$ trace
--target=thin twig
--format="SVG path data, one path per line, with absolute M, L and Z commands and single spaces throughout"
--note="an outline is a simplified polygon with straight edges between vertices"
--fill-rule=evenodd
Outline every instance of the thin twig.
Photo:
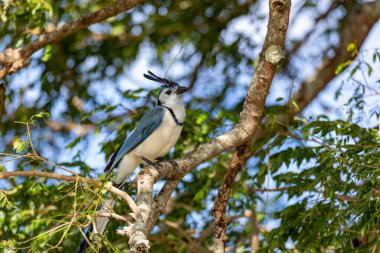
M 31 171 L 14 171 L 10 172 L 0 172 L 0 179 L 6 179 L 10 177 L 28 177 L 32 176 L 50 178 L 58 180 L 70 181 L 74 181 L 79 180 L 80 183 L 88 183 L 95 186 L 100 187 L 104 187 L 111 192 L 122 197 L 131 209 L 136 216 L 137 217 L 141 217 L 141 214 L 136 204 L 132 198 L 125 192 L 111 185 L 104 186 L 103 182 L 90 178 L 86 178 L 75 176 L 67 176 L 49 172 Z

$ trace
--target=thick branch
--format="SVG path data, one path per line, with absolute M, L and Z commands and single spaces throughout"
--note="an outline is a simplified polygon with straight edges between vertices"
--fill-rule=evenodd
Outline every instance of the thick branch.
M 351 55 L 346 49 L 347 45 L 354 41 L 359 49 L 363 44 L 367 36 L 371 29 L 380 17 L 380 1 L 376 1 L 371 3 L 362 4 L 360 9 L 350 12 L 344 22 L 339 34 L 339 45 L 333 48 L 334 54 L 333 58 L 325 57 L 321 64 L 312 75 L 311 75 L 301 84 L 300 89 L 289 101 L 289 107 L 291 107 L 294 101 L 297 105 L 299 110 L 291 110 L 285 115 L 279 117 L 280 124 L 287 125 L 288 123 L 293 121 L 294 116 L 303 111 L 336 76 L 335 71 L 340 64 L 349 60 L 353 57 Z M 265 130 L 259 129 L 255 136 L 256 140 L 266 136 L 269 134 Z
M 81 30 L 91 25 L 102 21 L 119 14 L 136 6 L 144 2 L 144 0 L 119 0 L 102 9 L 90 14 L 81 16 L 73 22 L 62 26 L 52 31 L 42 35 L 37 39 L 28 44 L 23 47 L 15 49 L 9 48 L 0 54 L 0 64 L 4 66 L 0 72 L 0 79 L 4 78 L 6 74 L 11 74 L 15 72 L 19 69 L 28 66 L 30 62 L 29 57 L 35 52 L 49 44 L 56 43 L 64 38 Z
M 335 76 L 335 70 L 339 64 L 350 59 L 350 55 L 346 50 L 346 45 L 359 35 L 358 43 L 362 44 L 370 29 L 376 21 L 372 16 L 363 20 L 366 16 L 362 11 L 360 13 L 349 17 L 341 34 L 341 46 L 335 51 L 336 55 L 331 59 L 325 60 L 322 65 L 313 76 L 306 80 L 304 84 L 301 86 L 301 90 L 292 98 L 290 102 L 294 101 L 298 104 L 299 108 L 304 109 L 317 95 Z M 239 150 L 244 150 L 243 146 L 233 153 L 233 157 L 224 181 L 218 192 L 218 195 L 214 205 L 215 231 L 215 237 L 216 235 L 214 252 L 224 252 L 224 244 L 227 239 L 226 232 L 225 212 L 229 194 L 230 194 L 233 179 L 244 164 L 246 160 L 241 157 L 239 159 Z M 355 27 L 355 23 L 364 23 L 369 25 L 365 28 L 361 29 L 359 33 L 351 29 Z M 289 121 L 300 111 L 294 111 L 289 114 L 287 118 L 283 117 L 283 120 Z M 338 196 L 338 199 L 352 201 L 352 199 L 350 198 Z M 263 130 L 256 135 L 262 137 L 264 134 Z M 248 143 L 245 148 L 247 155 L 250 151 L 247 147 L 249 147 Z
M 278 64 L 283 60 L 284 56 L 283 51 L 285 38 L 288 22 L 288 14 L 290 5 L 290 1 L 284 0 L 271 0 L 270 2 L 272 11 L 270 25 L 268 31 L 257 68 L 247 93 L 246 99 L 243 106 L 240 121 L 233 130 L 220 136 L 208 143 L 201 145 L 191 153 L 176 161 L 178 165 L 177 175 L 176 179 L 168 180 L 159 194 L 149 217 L 147 229 L 151 230 L 161 212 L 165 206 L 171 194 L 177 186 L 183 176 L 195 168 L 200 164 L 216 156 L 225 151 L 238 146 L 251 140 L 258 126 L 264 111 L 265 101 L 269 91 L 270 86 Z M 168 162 L 162 165 L 166 170 L 174 169 Z
M 356 10 L 349 13 L 347 18 L 344 23 L 340 33 L 340 45 L 334 49 L 334 57 L 330 58 L 326 57 L 319 68 L 308 78 L 304 82 L 301 86 L 301 88 L 290 100 L 290 102 L 295 101 L 301 111 L 308 106 L 310 102 L 336 77 L 335 72 L 336 68 L 342 63 L 351 59 L 351 54 L 346 49 L 347 45 L 354 41 L 359 49 L 361 47 L 371 29 L 380 17 L 380 1 L 376 1 L 372 3 L 363 4 L 359 10 Z M 290 112 L 286 120 L 290 122 L 299 111 Z
M 147 169 L 143 168 L 139 173 L 137 179 L 137 189 L 138 187 L 137 196 L 137 205 L 141 214 L 141 218 L 137 218 L 135 224 L 134 224 L 128 228 L 129 232 L 128 234 L 130 239 L 129 240 L 130 250 L 129 252 L 133 253 L 144 252 L 148 252 L 150 247 L 149 242 L 147 239 L 147 234 L 146 223 L 152 208 L 153 198 L 153 186 L 155 179 L 158 175 L 158 171 L 154 169 Z
M 261 85 L 269 88 L 271 84 L 277 68 L 277 64 L 273 64 L 272 60 L 276 59 L 277 55 L 282 53 L 285 44 L 285 40 L 289 19 L 291 0 L 287 1 L 271 0 L 269 4 L 270 8 L 268 26 L 268 31 L 259 62 L 258 68 L 256 70 L 252 80 L 257 82 L 256 86 Z M 234 153 L 223 182 L 218 191 L 217 197 L 214 203 L 213 212 L 215 223 L 214 231 L 215 235 L 214 253 L 225 253 L 225 244 L 228 239 L 226 232 L 227 225 L 226 222 L 226 209 L 234 180 L 239 171 L 240 171 L 251 154 L 250 145 L 257 128 L 256 125 L 254 130 L 249 137 L 250 140 L 238 147 Z M 270 49 L 278 53 L 271 55 L 267 54 Z M 254 106 L 250 110 L 258 111 L 261 109 Z M 258 121 L 262 118 L 262 111 L 256 121 Z M 247 104 L 248 98 L 254 98 L 248 94 L 246 101 Z M 265 53 L 265 58 L 261 56 Z M 280 60 L 284 56 L 280 55 Z M 263 68 L 261 70 L 260 66 L 261 64 Z M 251 104 L 254 105 L 253 101 Z
M 227 150 L 229 150 L 240 145 L 241 143 L 249 141 L 249 134 L 256 124 L 258 123 L 257 116 L 253 110 L 249 110 L 250 104 L 265 104 L 261 97 L 255 101 L 255 90 L 262 90 L 262 87 L 257 87 L 253 80 L 247 94 L 247 98 L 244 105 L 241 119 L 238 125 L 231 131 L 221 135 L 207 143 L 201 145 L 190 153 L 181 158 L 175 160 L 179 168 L 178 172 L 170 163 L 162 163 L 163 167 L 159 172 L 159 176 L 155 179 L 168 177 L 174 180 L 169 180 L 172 185 L 174 181 L 179 182 L 183 176 L 194 169 L 199 165 Z M 367 19 L 360 21 L 358 19 L 356 25 L 345 25 L 343 30 L 352 29 L 356 27 L 360 27 L 360 34 L 358 34 L 359 40 L 356 41 L 358 46 L 361 46 L 364 40 L 374 23 L 380 16 L 380 2 L 377 1 L 372 3 L 364 4 L 360 12 L 356 14 L 362 17 L 367 16 Z M 308 91 L 309 100 L 314 98 L 319 94 L 319 89 L 312 89 L 315 84 L 318 88 L 322 83 L 325 85 L 335 77 L 335 74 L 331 75 L 329 79 L 324 79 L 325 81 L 318 82 L 317 73 L 314 78 L 310 78 L 303 83 L 302 87 L 304 87 L 301 92 Z M 356 34 L 347 32 L 342 41 L 355 41 Z M 298 93 L 290 100 L 296 100 L 300 109 L 303 109 L 309 104 L 300 102 L 295 98 L 304 96 Z M 351 22 L 355 22 L 355 13 L 352 13 Z M 263 131 L 258 131 L 257 136 L 263 136 Z M 293 112 L 288 118 L 293 118 L 297 112 Z M 366 25 L 360 26 L 357 24 L 364 21 Z M 324 72 L 326 67 L 317 72 Z M 335 56 L 331 61 L 337 62 Z M 263 67 L 257 66 L 257 71 Z M 245 128 L 244 125 L 249 125 L 249 128 Z M 346 52 L 344 45 L 342 51 Z M 250 115 L 247 118 L 247 110 Z M 346 60 L 342 59 L 339 63 Z M 253 122 L 251 125 L 251 119 Z
M 159 178 L 168 177 L 175 178 L 167 181 L 160 193 L 150 215 L 148 222 L 148 229 L 151 230 L 161 212 L 165 206 L 172 193 L 180 181 L 183 176 L 198 166 L 225 151 L 232 149 L 249 140 L 249 130 L 241 126 L 245 123 L 249 124 L 250 120 L 244 120 L 242 118 L 239 124 L 231 131 L 219 136 L 207 143 L 201 145 L 189 154 L 181 158 L 176 160 L 179 170 L 177 171 L 170 163 L 163 163 L 163 171 L 166 173 L 160 173 Z M 362 8 L 362 17 L 367 15 L 366 24 L 362 26 L 356 25 L 353 27 L 360 27 L 360 33 L 358 36 L 357 45 L 360 46 L 370 30 L 371 27 L 380 15 L 380 1 L 366 4 Z M 298 106 L 301 110 L 307 106 L 311 99 L 316 97 L 320 90 L 318 87 L 323 84 L 323 87 L 335 77 L 335 74 L 330 76 L 330 78 L 325 78 L 321 81 L 318 81 L 317 73 L 314 78 L 310 78 L 304 82 L 302 86 L 306 86 L 300 92 L 308 91 L 308 103 L 302 102 L 298 102 Z M 344 41 L 355 41 L 355 33 L 347 33 Z M 258 131 L 254 139 L 265 136 L 265 131 Z M 248 94 L 251 96 L 255 88 L 251 83 Z M 323 73 L 325 68 L 327 70 L 328 66 L 327 64 L 317 72 Z M 297 112 L 294 112 L 286 117 L 291 120 Z M 263 102 L 257 100 L 248 102 L 259 104 Z M 303 97 L 297 94 L 291 99 L 295 101 L 297 97 Z M 337 54 L 331 61 L 337 62 Z M 257 123 L 257 117 L 250 118 Z M 344 29 L 350 29 L 347 24 Z M 313 85 L 316 85 L 317 89 L 313 89 Z M 351 20 L 355 21 L 354 14 Z M 243 110 L 247 110 L 245 104 Z M 344 45 L 342 50 L 345 50 Z M 360 23 L 359 19 L 357 22 Z
M 68 176 L 55 173 L 35 171 L 13 171 L 11 172 L 0 172 L 0 179 L 6 179 L 10 177 L 29 177 L 34 176 L 39 177 L 50 178 L 58 180 L 70 181 L 82 183 L 87 183 L 99 187 L 103 187 L 104 185 L 103 183 L 95 179 L 79 177 L 75 176 Z M 125 192 L 111 185 L 106 187 L 107 190 L 123 198 L 128 205 L 136 216 L 137 217 L 142 217 L 136 204 L 132 198 Z
M 290 102 L 295 101 L 300 109 L 304 109 L 335 76 L 335 70 L 339 64 L 350 59 L 351 56 L 346 51 L 346 45 L 359 35 L 359 39 L 357 42 L 360 46 L 363 42 L 371 28 L 376 20 L 371 16 L 365 20 L 362 19 L 367 16 L 362 11 L 358 14 L 350 16 L 341 34 L 341 46 L 336 51 L 336 55 L 331 59 L 326 60 L 313 76 L 306 80 L 304 84 L 301 86 L 301 90 L 292 98 Z M 215 229 L 216 240 L 214 252 L 224 252 L 224 243 L 227 238 L 225 232 L 226 228 L 225 217 L 226 203 L 223 203 L 223 201 L 227 202 L 230 191 L 231 190 L 226 188 L 230 184 L 232 175 L 234 178 L 246 161 L 243 159 L 239 160 L 238 151 L 235 151 L 223 184 L 219 190 L 217 198 L 214 205 Z M 300 111 L 293 111 L 286 116 L 281 119 L 289 122 Z M 353 31 L 352 28 L 359 23 L 369 24 L 359 32 Z M 255 137 L 259 138 L 266 134 L 262 131 L 259 131 Z M 352 201 L 353 200 L 345 198 L 344 200 Z M 248 154 L 249 150 L 250 149 L 246 149 Z M 241 146 L 240 150 L 244 148 Z
M 217 197 L 214 203 L 214 206 L 212 211 L 214 218 L 214 232 L 215 236 L 214 251 L 216 253 L 221 253 L 225 252 L 225 244 L 228 239 L 226 232 L 227 223 L 226 220 L 226 209 L 228 202 L 229 197 L 232 189 L 232 185 L 235 178 L 238 173 L 244 165 L 249 153 L 249 145 L 242 145 L 234 152 L 229 166 L 223 182 L 218 191 Z

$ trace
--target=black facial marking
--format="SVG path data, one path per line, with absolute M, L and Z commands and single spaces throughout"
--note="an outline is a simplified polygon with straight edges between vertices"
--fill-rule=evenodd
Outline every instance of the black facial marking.
M 162 104 L 160 100 L 160 95 L 162 91 L 161 89 L 158 94 L 158 98 L 157 105 L 162 105 Z
M 184 122 L 179 122 L 173 110 L 171 108 L 161 105 L 164 107 L 168 109 L 175 122 L 178 126 L 183 126 L 184 124 Z

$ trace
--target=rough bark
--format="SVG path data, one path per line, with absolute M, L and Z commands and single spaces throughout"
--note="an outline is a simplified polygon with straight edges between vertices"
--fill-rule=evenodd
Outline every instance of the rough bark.
M 169 178 L 164 185 L 153 204 L 147 223 L 147 232 L 151 231 L 159 216 L 164 209 L 171 195 L 184 175 L 185 175 L 194 169 L 199 165 L 207 161 L 223 152 L 238 146 L 251 140 L 252 133 L 254 133 L 256 129 L 263 111 L 267 91 L 265 86 L 260 86 L 253 79 L 248 91 L 239 123 L 231 131 L 221 135 L 207 143 L 201 145 L 190 153 L 176 160 L 178 168 L 174 168 L 171 163 L 162 163 L 163 166 L 155 180 L 159 178 Z M 308 95 L 308 99 L 303 102 L 299 101 L 298 107 L 301 109 L 305 108 L 311 100 L 317 96 L 320 91 L 319 87 L 323 84 L 323 88 L 335 77 L 335 73 L 318 83 L 317 74 L 315 78 L 310 78 L 305 81 L 300 92 L 309 91 Z M 367 35 L 374 23 L 377 16 L 380 16 L 379 2 L 368 4 L 361 10 L 365 12 L 371 10 L 372 16 L 366 20 L 367 24 L 361 32 L 360 37 L 363 36 L 363 40 L 357 40 L 359 47 Z M 329 66 L 324 64 L 317 73 L 322 73 Z M 330 60 L 335 62 L 339 65 L 338 61 L 343 59 L 334 57 Z M 265 83 L 265 78 L 257 76 L 255 78 L 261 81 L 261 83 Z M 349 33 L 351 36 L 344 39 L 348 41 L 353 38 L 354 34 Z M 286 116 L 292 119 L 297 112 Z M 259 64 L 256 71 L 263 67 Z M 355 21 L 354 14 L 350 20 Z M 343 30 L 350 28 L 347 24 L 347 26 Z M 293 100 L 297 97 L 303 95 L 296 95 Z M 266 53 L 259 55 L 262 57 Z M 315 84 L 316 89 L 312 89 Z M 262 136 L 259 132 L 258 137 Z M 342 50 L 345 50 L 344 45 Z M 369 15 L 369 13 L 363 15 Z
M 176 161 L 178 165 L 178 171 L 169 163 L 164 163 L 163 168 L 159 173 L 155 173 L 153 168 L 146 169 L 151 172 L 144 175 L 149 177 L 150 185 L 159 178 L 165 177 L 169 178 L 157 197 L 157 201 L 152 203 L 150 196 L 147 200 L 147 195 L 151 196 L 150 186 L 145 189 L 140 188 L 138 198 L 141 204 L 145 203 L 145 209 L 143 205 L 138 205 L 138 210 L 148 210 L 140 219 L 144 227 L 144 236 L 146 236 L 152 228 L 161 213 L 172 193 L 184 175 L 185 175 L 202 163 L 216 156 L 225 151 L 241 145 L 241 143 L 249 143 L 256 131 L 264 110 L 265 101 L 277 64 L 283 57 L 281 52 L 282 47 L 275 43 L 275 41 L 269 39 L 264 43 L 272 46 L 264 46 L 260 57 L 260 61 L 256 71 L 258 73 L 262 72 L 262 75 L 255 74 L 249 88 L 239 123 L 233 130 L 218 137 L 207 143 L 200 146 L 191 153 Z M 325 86 L 335 75 L 330 73 L 328 78 L 321 77 L 322 81 L 319 81 L 318 74 L 306 81 L 304 86 L 300 91 L 306 99 L 297 100 L 297 95 L 292 99 L 297 101 L 299 107 L 304 108 Z M 374 13 L 379 16 L 380 11 L 375 12 L 375 8 L 366 8 L 362 7 L 360 14 L 363 21 L 352 19 L 351 26 L 360 27 L 361 36 L 363 36 L 363 40 L 358 39 L 356 43 L 360 46 L 372 26 L 377 19 L 369 15 L 369 13 Z M 241 165 L 232 170 L 227 183 L 233 180 L 233 175 L 237 173 L 244 163 L 241 162 L 241 156 L 236 156 L 234 164 Z M 5 69 L 7 73 L 13 65 L 5 64 L 5 53 L 0 54 L 0 63 L 4 65 L 1 74 Z M 271 0 L 270 3 L 275 3 L 276 8 L 281 8 L 291 1 L 281 0 Z M 325 63 L 317 73 L 325 74 L 323 70 L 329 68 L 336 69 Z M 287 28 L 280 23 L 275 23 L 276 27 L 281 31 Z M 33 43 L 42 45 L 40 48 L 55 42 L 53 38 L 51 42 L 44 45 L 38 43 L 39 39 Z M 22 62 L 38 49 L 38 48 L 25 58 L 15 60 Z M 333 57 L 338 64 L 344 60 Z M 361 22 L 367 24 L 362 27 L 356 24 Z M 280 35 L 276 33 L 274 37 L 278 40 Z M 5 174 L 0 174 L 0 178 L 6 178 Z M 380 6 L 378 0 L 373 6 Z M 57 36 L 58 40 L 64 38 Z M 16 62 L 16 70 L 19 69 Z M 22 49 L 11 49 L 14 51 Z M 61 178 L 55 178 L 57 179 L 66 180 Z
M 215 233 L 214 252 L 216 253 L 221 253 L 225 252 L 225 244 L 228 239 L 226 232 L 227 225 L 226 218 L 226 209 L 234 180 L 239 171 L 241 170 L 244 165 L 249 153 L 249 145 L 243 145 L 238 147 L 234 153 L 229 166 L 223 182 L 218 191 L 218 194 L 213 207 L 212 211 L 214 218 L 214 235 Z
M 287 28 L 288 28 L 291 0 L 285 0 L 281 1 L 275 0 L 271 0 L 269 3 L 270 9 L 269 14 L 268 29 L 262 52 L 260 57 L 258 66 L 263 65 L 264 69 L 257 68 L 254 75 L 253 80 L 257 82 L 256 86 L 265 86 L 269 88 L 271 84 L 277 68 L 277 64 L 283 59 L 281 53 L 284 49 Z M 245 142 L 237 148 L 233 155 L 223 182 L 220 188 L 219 188 L 217 197 L 214 203 L 213 212 L 215 223 L 214 228 L 215 238 L 214 253 L 225 253 L 225 244 L 228 239 L 226 232 L 227 225 L 226 222 L 226 209 L 231 191 L 233 182 L 238 172 L 240 171 L 251 154 L 250 148 L 252 140 L 257 128 L 249 136 L 249 141 Z M 259 108 L 253 106 L 249 109 L 257 111 Z M 262 112 L 257 119 L 257 121 L 261 120 Z M 269 50 L 273 50 L 274 54 L 269 52 Z M 265 76 L 268 78 L 261 78 Z
M 163 170 L 168 171 L 173 169 L 177 171 L 176 178 L 167 181 L 160 192 L 157 197 L 157 202 L 153 204 L 153 208 L 148 220 L 147 229 L 150 231 L 166 204 L 172 193 L 184 175 L 185 175 L 202 163 L 218 155 L 223 152 L 238 146 L 251 140 L 257 128 L 264 111 L 265 102 L 277 65 L 284 59 L 283 50 L 283 45 L 285 38 L 285 33 L 271 34 L 271 36 L 267 36 L 260 56 L 260 60 L 257 66 L 256 71 L 249 87 L 238 124 L 229 132 L 223 134 L 212 140 L 208 143 L 200 145 L 197 149 L 181 158 L 176 160 L 178 166 L 177 170 L 168 163 L 163 163 Z M 284 12 L 288 12 L 290 1 L 274 1 L 270 1 L 272 8 L 276 9 L 274 16 L 282 16 Z M 277 31 L 286 31 L 288 22 L 281 19 L 281 22 L 273 22 L 271 29 L 275 27 Z
M 56 43 L 64 38 L 81 30 L 93 24 L 100 22 L 116 15 L 132 8 L 144 2 L 143 0 L 119 0 L 102 9 L 87 15 L 80 16 L 78 19 L 71 23 L 64 25 L 52 31 L 42 35 L 39 38 L 24 46 L 16 49 L 10 48 L 6 49 L 3 53 L 0 53 L 0 63 L 2 66 L 0 73 L 0 79 L 2 79 L 8 74 L 13 74 L 18 70 L 29 65 L 30 61 L 29 57 L 35 52 L 44 47 L 50 44 Z
M 131 253 L 136 252 L 148 252 L 150 247 L 149 242 L 147 239 L 146 221 L 148 220 L 149 215 L 151 211 L 153 200 L 153 186 L 155 181 L 154 178 L 158 175 L 158 171 L 154 170 L 142 169 L 139 174 L 137 178 L 137 205 L 141 214 L 141 218 L 137 218 L 135 223 L 128 228 L 129 232 L 128 234 L 130 239 L 129 238 L 130 251 Z
M 301 89 L 297 92 L 295 96 L 290 99 L 289 103 L 295 102 L 301 111 L 290 111 L 287 115 L 283 115 L 280 119 L 283 123 L 287 123 L 293 120 L 294 116 L 304 109 L 327 85 L 329 82 L 335 78 L 335 70 L 341 63 L 351 59 L 351 54 L 347 52 L 346 47 L 350 42 L 355 41 L 358 47 L 362 45 L 370 30 L 380 16 L 379 2 L 367 5 L 363 5 L 361 9 L 357 12 L 350 14 L 344 24 L 340 37 L 340 46 L 335 49 L 335 56 L 330 59 L 326 58 L 316 72 L 311 76 L 301 85 Z M 227 187 L 232 187 L 231 183 L 231 179 L 235 178 L 238 172 L 245 163 L 251 151 L 248 147 L 250 143 L 245 145 L 238 147 L 233 156 L 223 183 L 218 192 L 218 196 L 214 205 L 215 231 L 216 240 L 214 252 L 224 252 L 224 244 L 227 239 L 226 232 L 226 203 L 231 190 Z M 258 130 L 255 139 L 258 139 L 266 135 L 265 130 Z M 259 246 L 258 235 L 252 238 L 252 245 Z M 245 150 L 245 154 L 240 154 L 241 150 Z M 360 27 L 359 31 L 354 27 Z M 373 11 L 377 9 L 379 11 Z M 371 15 L 367 15 L 371 12 Z

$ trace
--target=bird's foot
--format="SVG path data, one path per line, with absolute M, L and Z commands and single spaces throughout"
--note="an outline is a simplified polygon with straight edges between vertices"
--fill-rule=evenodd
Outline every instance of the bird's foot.
M 155 160 L 158 162 L 166 162 L 170 163 L 173 168 L 178 171 L 179 169 L 178 163 L 174 160 L 164 157 L 160 157 Z
M 170 160 L 168 158 L 164 157 L 158 157 L 156 160 L 156 162 L 164 162 Z
M 146 164 L 154 167 L 158 170 L 162 168 L 162 166 L 159 161 L 154 162 L 142 156 L 136 156 L 140 159 L 146 163 Z

